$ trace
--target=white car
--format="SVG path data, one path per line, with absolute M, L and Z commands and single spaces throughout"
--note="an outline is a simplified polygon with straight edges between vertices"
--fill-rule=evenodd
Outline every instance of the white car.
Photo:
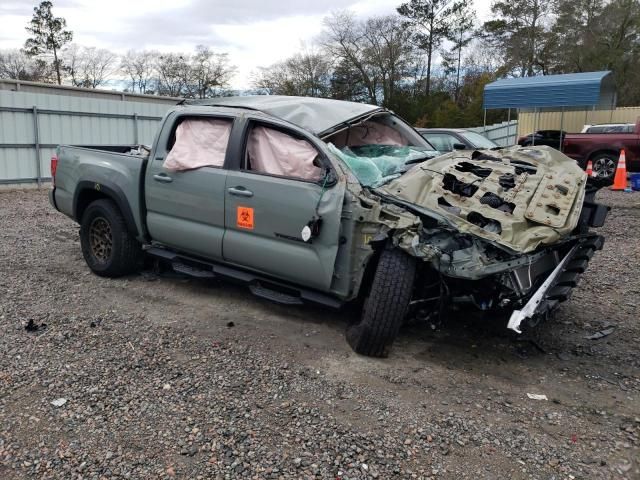
M 580 133 L 633 133 L 635 130 L 635 124 L 631 123 L 604 123 L 606 124 L 584 125 L 584 126 Z

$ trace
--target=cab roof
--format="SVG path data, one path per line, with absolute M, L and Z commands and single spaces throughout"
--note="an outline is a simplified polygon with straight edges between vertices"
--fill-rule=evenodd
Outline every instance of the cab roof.
M 183 102 L 187 105 L 196 105 L 240 108 L 260 111 L 294 124 L 311 132 L 318 136 L 327 133 L 335 127 L 349 121 L 377 111 L 384 111 L 384 109 L 378 106 L 331 99 L 293 96 L 257 95 L 253 96 L 221 97 L 209 99 Z

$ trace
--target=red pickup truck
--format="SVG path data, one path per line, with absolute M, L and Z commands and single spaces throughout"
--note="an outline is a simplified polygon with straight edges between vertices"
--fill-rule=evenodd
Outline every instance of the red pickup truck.
M 566 134 L 563 143 L 563 153 L 576 160 L 584 170 L 588 160 L 592 161 L 594 174 L 598 177 L 607 178 L 613 178 L 618 161 L 621 149 L 625 150 L 627 170 L 633 172 L 640 172 L 640 117 L 633 132 L 625 133 L 620 132 L 604 133 L 586 133 Z

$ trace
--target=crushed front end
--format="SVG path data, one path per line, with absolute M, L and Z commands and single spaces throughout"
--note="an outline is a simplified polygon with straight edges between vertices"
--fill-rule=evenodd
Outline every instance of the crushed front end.
M 461 151 L 438 157 L 415 166 L 404 174 L 371 192 L 390 208 L 401 208 L 414 214 L 420 219 L 409 227 L 395 228 L 389 225 L 389 233 L 395 245 L 421 260 L 420 273 L 411 304 L 416 315 L 428 319 L 441 314 L 445 307 L 468 305 L 483 311 L 501 313 L 510 316 L 507 327 L 519 333 L 525 323 L 532 325 L 547 317 L 560 303 L 568 298 L 595 252 L 603 247 L 603 237 L 589 230 L 604 223 L 608 208 L 594 201 L 598 186 L 571 159 L 548 147 L 516 148 L 497 151 Z

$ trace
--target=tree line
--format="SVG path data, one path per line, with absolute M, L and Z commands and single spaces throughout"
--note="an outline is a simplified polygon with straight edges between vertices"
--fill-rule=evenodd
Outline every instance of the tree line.
M 61 17 L 55 17 L 52 12 L 52 1 L 43 1 L 34 10 L 33 16 L 26 28 L 30 35 L 22 49 L 0 51 L 0 78 L 63 84 L 87 88 L 111 87 L 134 93 L 193 98 L 205 98 L 222 94 L 227 90 L 235 69 L 226 53 L 219 53 L 204 45 L 198 45 L 192 53 L 163 53 L 156 51 L 143 51 L 131 50 L 122 56 L 106 49 L 82 46 L 73 43 L 73 32 L 67 29 L 66 20 Z
M 491 20 L 479 22 L 471 0 L 411 0 L 400 4 L 393 15 L 360 18 L 348 11 L 335 12 L 324 19 L 322 32 L 311 44 L 302 45 L 298 53 L 273 65 L 258 67 L 250 80 L 250 93 L 315 96 L 377 104 L 390 108 L 418 126 L 475 127 L 483 121 L 482 98 L 484 86 L 495 79 L 613 69 L 617 84 L 619 105 L 640 105 L 640 82 L 635 81 L 640 71 L 640 0 L 494 0 L 491 6 Z M 230 85 L 235 69 L 229 56 L 202 45 L 187 54 L 132 50 L 120 56 L 108 50 L 76 45 L 64 19 L 53 15 L 51 2 L 43 1 L 35 10 L 27 29 L 30 35 L 22 49 L 0 52 L 0 77 L 68 84 L 91 88 L 119 86 L 131 92 L 197 98 L 231 94 Z M 503 120 L 506 112 L 490 111 L 487 122 Z

